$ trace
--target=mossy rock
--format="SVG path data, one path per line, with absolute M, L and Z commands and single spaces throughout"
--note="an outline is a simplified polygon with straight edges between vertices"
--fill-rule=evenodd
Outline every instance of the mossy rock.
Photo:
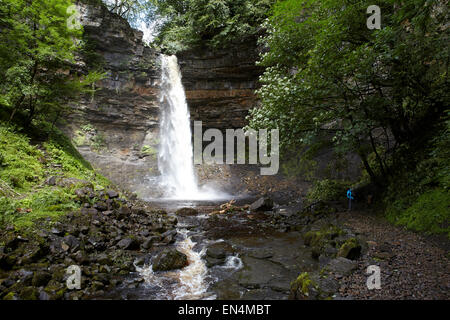
M 50 281 L 52 277 L 50 273 L 41 271 L 36 271 L 38 272 L 35 272 L 32 280 L 32 284 L 34 287 L 38 287 L 47 285 L 49 281 Z
M 330 225 L 322 228 L 321 230 L 315 231 L 310 231 L 304 234 L 303 238 L 305 245 L 312 247 L 312 257 L 316 259 L 322 254 L 325 247 L 330 246 L 335 247 L 335 241 L 333 240 L 343 233 L 341 229 L 334 225 Z
M 311 246 L 312 244 L 317 242 L 321 237 L 321 235 L 319 231 L 309 231 L 303 235 L 304 244 L 308 246 Z
M 3 298 L 3 300 L 18 300 L 18 298 L 15 292 L 10 292 L 6 294 Z
M 358 259 L 361 253 L 362 246 L 356 238 L 350 238 L 342 244 L 337 254 L 338 257 L 342 257 L 353 260 Z
M 334 225 L 329 225 L 324 227 L 323 227 L 319 230 L 314 231 L 310 231 L 304 234 L 303 237 L 305 245 L 311 246 L 315 246 L 319 244 L 324 240 L 332 240 L 339 236 L 339 235 L 343 234 L 343 231 L 338 227 Z
M 303 272 L 305 273 L 300 274 L 296 280 L 291 283 L 291 289 L 290 298 L 298 300 L 332 300 L 334 295 L 339 289 L 339 283 L 334 279 L 328 277 L 324 274 L 322 274 Z
M 183 268 L 188 265 L 188 260 L 186 255 L 182 253 L 175 249 L 167 250 L 157 255 L 154 260 L 153 265 L 153 271 L 167 271 L 179 269 Z
M 52 300 L 57 300 L 62 299 L 67 289 L 65 285 L 65 282 L 61 282 L 56 280 L 51 280 L 45 288 L 44 290 L 49 296 L 51 301 Z
M 293 299 L 302 300 L 315 299 L 317 296 L 317 285 L 314 280 L 311 279 L 308 272 L 304 272 L 298 276 L 296 280 L 291 283 L 291 289 L 290 298 Z
M 26 300 L 38 300 L 39 296 L 39 292 L 38 291 L 35 287 L 24 287 L 26 288 L 22 289 L 19 295 L 21 299 Z

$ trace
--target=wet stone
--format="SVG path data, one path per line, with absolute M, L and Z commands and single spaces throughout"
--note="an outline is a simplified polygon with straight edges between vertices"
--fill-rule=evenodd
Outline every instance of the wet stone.
M 156 256 L 153 262 L 153 271 L 167 271 L 171 270 L 180 269 L 188 265 L 188 260 L 186 255 L 182 253 L 175 249 L 171 249 L 164 251 Z

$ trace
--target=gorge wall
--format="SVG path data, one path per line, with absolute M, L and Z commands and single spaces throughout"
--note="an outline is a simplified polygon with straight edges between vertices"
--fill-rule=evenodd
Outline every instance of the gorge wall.
M 158 53 L 145 45 L 142 41 L 143 33 L 131 28 L 126 20 L 108 11 L 104 6 L 79 3 L 78 7 L 82 16 L 81 21 L 84 28 L 84 38 L 88 49 L 80 54 L 79 66 L 85 70 L 98 68 L 106 73 L 106 77 L 97 83 L 95 94 L 86 96 L 72 105 L 72 110 L 63 129 L 71 138 L 82 155 L 103 174 L 122 187 L 134 190 L 141 184 L 143 176 L 157 172 L 157 157 L 159 114 L 159 80 Z
M 142 40 L 143 33 L 130 27 L 126 20 L 108 11 L 104 6 L 97 4 L 87 4 L 83 1 L 78 3 L 88 51 L 80 54 L 78 67 L 86 71 L 98 68 L 106 73 L 106 77 L 96 84 L 97 93 L 85 97 L 72 105 L 71 112 L 62 128 L 72 140 L 82 155 L 96 168 L 113 182 L 124 188 L 142 195 L 148 191 L 148 179 L 158 175 L 157 156 L 159 141 L 159 99 L 160 69 L 159 52 L 145 45 Z M 246 124 L 245 119 L 249 109 L 255 107 L 257 102 L 254 92 L 261 69 L 255 66 L 258 55 L 256 48 L 256 41 L 250 41 L 243 44 L 238 44 L 226 50 L 213 51 L 200 48 L 178 54 L 192 122 L 201 119 L 205 128 L 241 128 Z
M 243 43 L 238 43 L 222 50 L 209 50 L 205 48 L 199 48 L 179 53 L 178 57 L 183 77 L 183 84 L 186 91 L 186 95 L 190 109 L 192 121 L 202 120 L 204 128 L 232 129 L 244 127 L 247 123 L 245 119 L 249 110 L 257 105 L 257 99 L 255 95 L 255 90 L 258 86 L 258 79 L 263 70 L 255 64 L 259 57 L 255 38 Z

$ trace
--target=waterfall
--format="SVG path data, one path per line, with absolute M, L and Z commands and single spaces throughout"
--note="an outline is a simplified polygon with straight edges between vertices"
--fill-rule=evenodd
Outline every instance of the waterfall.
M 181 80 L 181 74 L 176 56 L 169 56 L 161 55 L 162 68 L 161 85 L 161 106 L 160 147 L 158 161 L 159 168 L 162 178 L 162 184 L 165 189 L 167 195 L 173 198 L 184 199 L 191 199 L 198 196 L 198 187 L 194 171 L 193 160 L 192 136 L 190 124 L 190 116 L 187 104 L 184 89 Z
M 181 79 L 181 73 L 176 56 L 169 56 L 161 55 L 161 66 L 162 70 L 161 79 L 161 93 L 160 104 L 161 108 L 160 131 L 160 145 L 158 157 L 158 164 L 161 175 L 160 185 L 164 190 L 165 195 L 170 199 L 183 200 L 209 200 L 228 199 L 230 195 L 215 190 L 209 186 L 198 186 L 193 163 L 193 155 L 192 134 L 190 124 L 190 116 L 183 85 Z

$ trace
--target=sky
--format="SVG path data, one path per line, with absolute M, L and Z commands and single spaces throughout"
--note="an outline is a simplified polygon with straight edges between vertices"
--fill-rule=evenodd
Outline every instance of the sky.
M 138 29 L 144 33 L 143 40 L 144 42 L 148 44 L 152 42 L 157 35 L 157 30 L 158 20 L 151 21 L 149 22 L 145 19 L 147 15 L 143 11 L 143 13 L 139 14 L 141 15 L 135 19 L 138 21 L 129 21 L 133 28 L 134 28 Z M 114 4 L 116 0 L 102 0 L 105 4 L 110 5 Z

